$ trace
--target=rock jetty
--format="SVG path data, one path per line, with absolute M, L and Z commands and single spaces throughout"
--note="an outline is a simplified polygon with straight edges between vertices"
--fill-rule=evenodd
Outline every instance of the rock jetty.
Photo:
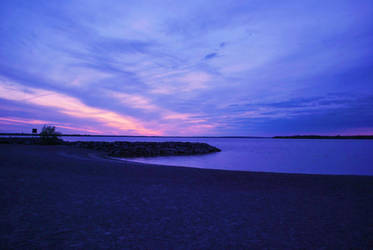
M 219 152 L 221 150 L 217 148 L 205 143 L 176 142 L 128 142 L 124 141 L 110 142 L 96 142 L 92 141 L 88 142 L 79 141 L 77 142 L 69 142 L 70 145 L 86 148 L 98 150 L 107 152 L 109 156 L 118 157 L 140 157 L 163 156 L 186 155 L 203 154 L 215 152 Z
M 59 139 L 53 144 L 60 145 L 67 145 L 84 148 L 92 149 L 105 152 L 110 156 L 115 157 L 141 157 L 164 156 L 191 155 L 212 153 L 215 152 L 220 152 L 221 150 L 206 143 L 176 142 L 136 142 L 118 141 L 114 142 L 94 141 L 84 141 L 68 142 Z M 0 143 L 17 144 L 44 144 L 43 141 L 38 138 L 0 138 Z

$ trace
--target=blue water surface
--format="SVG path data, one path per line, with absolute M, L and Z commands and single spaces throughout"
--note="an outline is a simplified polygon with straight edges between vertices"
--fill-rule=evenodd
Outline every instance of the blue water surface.
M 265 138 L 261 139 L 243 138 L 218 138 L 144 137 L 63 137 L 64 140 L 73 141 L 134 141 L 155 141 L 159 142 L 170 141 L 174 141 L 205 142 L 216 147 L 220 148 L 222 152 L 203 155 L 136 158 L 128 159 L 137 162 L 166 165 L 181 166 L 214 169 L 269 172 L 294 173 L 321 174 L 356 175 L 373 175 L 373 140 L 368 140 L 296 139 L 273 139 Z

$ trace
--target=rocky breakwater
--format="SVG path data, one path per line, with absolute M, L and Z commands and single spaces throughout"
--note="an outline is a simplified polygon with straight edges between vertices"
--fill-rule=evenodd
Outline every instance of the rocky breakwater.
M 78 141 L 76 142 L 64 142 L 67 144 L 75 146 L 107 152 L 109 156 L 116 157 L 140 157 L 163 156 L 191 155 L 212 153 L 215 152 L 220 152 L 221 150 L 217 148 L 206 143 L 175 142 L 133 142 L 119 141 L 115 142 L 89 141 Z
M 191 155 L 212 153 L 215 152 L 220 152 L 221 150 L 206 143 L 176 142 L 135 142 L 119 141 L 115 142 L 93 141 L 84 141 L 68 142 L 57 138 L 45 140 L 45 139 L 37 137 L 9 137 L 7 138 L 0 138 L 0 144 L 14 144 L 37 145 L 66 145 L 97 150 L 105 152 L 110 156 L 117 157 L 140 157 L 163 156 Z

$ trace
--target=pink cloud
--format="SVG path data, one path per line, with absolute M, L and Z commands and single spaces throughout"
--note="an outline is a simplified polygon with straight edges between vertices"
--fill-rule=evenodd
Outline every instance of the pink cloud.
M 75 131 L 82 131 L 90 133 L 101 134 L 103 133 L 103 131 L 92 129 L 87 128 L 75 127 L 73 125 L 69 124 L 67 125 L 54 122 L 50 121 L 41 120 L 27 119 L 23 118 L 5 117 L 0 117 L 0 123 L 3 124 L 11 125 L 18 124 L 40 125 L 52 125 L 56 127 L 57 128 L 62 128 Z
M 98 122 L 116 132 L 120 131 L 128 133 L 128 130 L 135 134 L 144 135 L 160 135 L 160 131 L 150 129 L 145 127 L 144 123 L 132 117 L 123 115 L 104 109 L 88 106 L 77 99 L 66 95 L 51 91 L 34 88 L 26 87 L 16 84 L 0 82 L 0 98 L 43 106 L 54 108 L 59 112 L 74 117 L 91 119 Z

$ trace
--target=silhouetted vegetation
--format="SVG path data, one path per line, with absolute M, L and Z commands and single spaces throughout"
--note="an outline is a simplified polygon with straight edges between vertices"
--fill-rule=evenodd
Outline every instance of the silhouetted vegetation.
M 54 144 L 60 144 L 62 140 L 57 137 L 61 135 L 61 133 L 59 132 L 57 132 L 55 126 L 50 126 L 44 125 L 40 134 L 40 140 L 41 144 L 53 145 Z

